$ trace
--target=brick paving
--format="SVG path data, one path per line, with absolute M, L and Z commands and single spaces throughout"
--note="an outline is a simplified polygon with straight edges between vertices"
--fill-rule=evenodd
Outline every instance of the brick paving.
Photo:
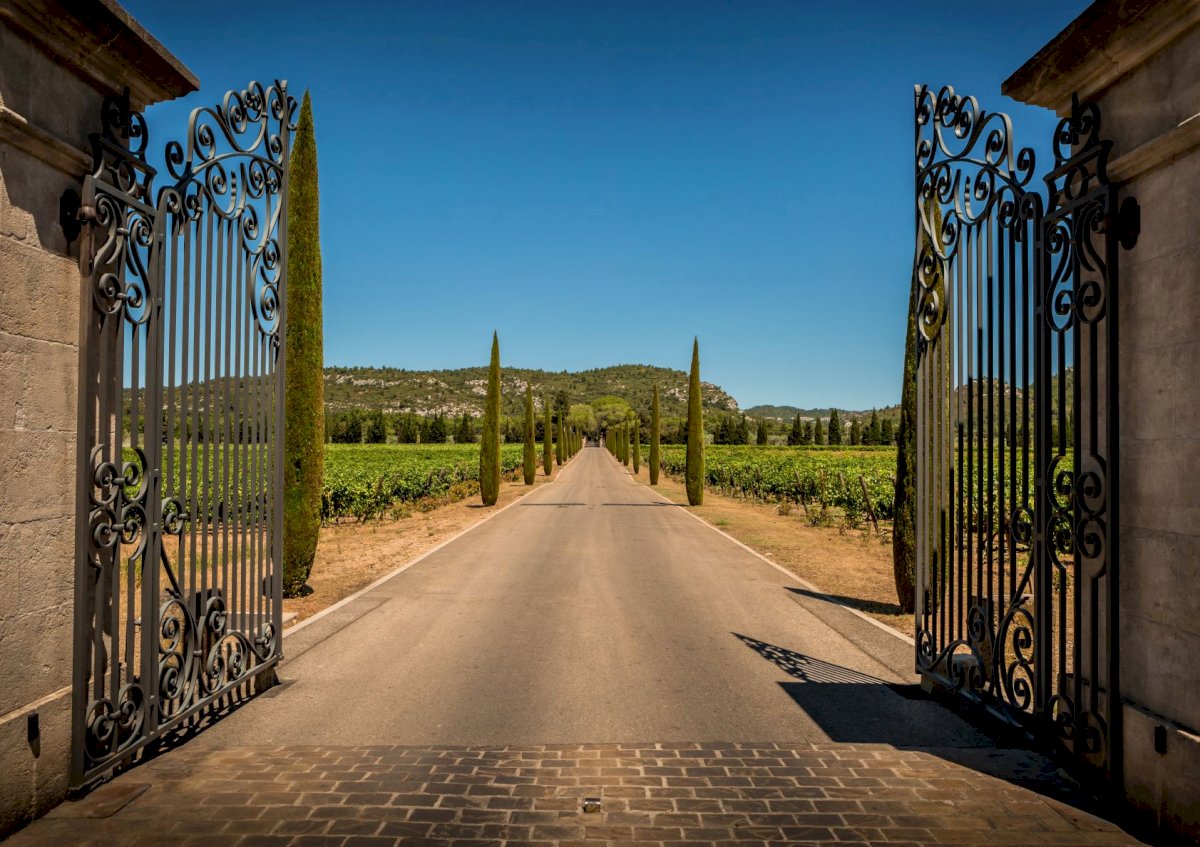
M 176 845 L 258 847 L 373 847 L 377 845 L 538 845 L 774 845 L 778 844 L 997 845 L 1129 845 L 1141 843 L 1114 825 L 1081 810 L 1079 792 L 1044 758 L 1022 750 L 900 749 L 886 745 L 748 743 L 571 745 L 484 747 L 293 746 L 219 750 L 193 742 L 133 769 L 78 801 L 63 805 L 10 840 L 12 847 L 87 845 Z M 600 797 L 599 811 L 584 812 L 585 798 Z

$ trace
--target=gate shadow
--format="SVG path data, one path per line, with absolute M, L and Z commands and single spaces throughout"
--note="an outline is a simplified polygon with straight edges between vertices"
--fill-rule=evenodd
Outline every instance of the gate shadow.
M 900 748 L 918 748 L 947 761 L 1054 798 L 1094 814 L 1103 814 L 1095 799 L 1050 758 L 1032 747 L 1024 736 L 1006 734 L 1000 737 L 979 728 L 917 685 L 890 683 L 865 673 L 734 632 L 736 638 L 796 681 L 779 682 L 781 689 L 836 743 L 885 744 Z
M 916 685 L 890 683 L 870 675 L 737 633 L 732 633 L 744 644 L 797 681 L 778 683 L 798 706 L 835 742 L 856 743 L 883 743 L 905 747 L 988 746 L 994 742 L 928 696 Z
M 870 600 L 844 595 L 826 593 L 793 586 L 786 586 L 786 590 L 795 594 L 832 603 L 865 612 L 881 614 L 898 615 L 904 613 L 899 603 Z

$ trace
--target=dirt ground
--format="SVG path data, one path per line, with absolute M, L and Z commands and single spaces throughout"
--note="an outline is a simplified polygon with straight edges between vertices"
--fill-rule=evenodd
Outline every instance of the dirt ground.
M 296 598 L 284 598 L 283 613 L 295 612 L 297 616 L 285 624 L 285 629 L 335 603 L 478 522 L 535 488 L 550 483 L 563 468 L 555 466 L 551 477 L 543 476 L 538 452 L 539 465 L 534 487 L 525 486 L 519 471 L 516 480 L 502 480 L 498 502 L 494 507 L 482 507 L 477 491 L 465 499 L 450 503 L 427 502 L 408 508 L 406 516 L 394 520 L 390 517 L 364 522 L 349 520 L 323 526 L 320 532 L 315 562 L 308 583 L 311 592 Z
M 704 505 L 691 509 L 695 514 L 792 572 L 813 584 L 839 602 L 863 612 L 909 636 L 914 632 L 914 615 L 902 613 L 896 599 L 893 571 L 890 522 L 880 522 L 878 534 L 868 521 L 863 529 L 845 529 L 809 526 L 802 506 L 794 505 L 789 516 L 780 515 L 774 504 L 719 495 L 710 489 L 705 492 Z M 661 473 L 657 490 L 673 502 L 687 503 L 686 494 L 682 481 Z M 643 464 L 637 477 L 639 482 L 649 485 L 648 468 Z

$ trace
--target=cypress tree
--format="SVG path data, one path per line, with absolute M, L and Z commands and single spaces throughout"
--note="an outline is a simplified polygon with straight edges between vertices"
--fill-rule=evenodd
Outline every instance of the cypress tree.
M 853 419 L 850 427 L 849 442 L 852 445 L 858 445 L 862 443 L 862 428 L 858 419 Z
M 551 476 L 552 472 L 553 459 L 552 448 L 552 433 L 551 414 L 549 402 L 547 397 L 543 396 L 544 415 L 543 436 L 543 463 L 544 475 Z
M 386 422 L 382 411 L 377 409 L 370 412 L 365 416 L 364 435 L 364 441 L 368 444 L 381 444 L 386 442 Z
M 697 506 L 703 503 L 705 470 L 704 465 L 704 431 L 698 347 L 698 337 L 694 342 L 689 381 L 685 475 L 685 484 L 689 505 Z
M 813 437 L 813 443 L 817 445 L 822 445 L 826 443 L 825 438 L 825 432 L 820 417 L 817 417 L 814 424 Z
M 313 565 L 319 535 L 324 469 L 323 329 L 322 308 L 322 261 L 319 237 L 319 201 L 317 155 L 310 93 L 304 92 L 288 174 L 286 354 L 284 454 L 283 587 L 284 594 L 294 597 L 306 583 Z
M 756 444 L 761 446 L 768 444 L 768 423 L 766 419 L 759 419 L 756 429 Z
M 661 458 L 660 441 L 660 429 L 661 425 L 659 391 L 657 381 L 653 388 L 649 464 L 650 485 L 658 485 Z
M 639 473 L 641 464 L 640 433 L 640 419 L 635 419 L 633 426 L 633 455 L 632 457 L 633 471 L 635 475 Z
M 555 444 L 555 463 L 560 466 L 564 463 L 564 425 L 562 412 L 560 410 L 557 416 Z
M 434 417 L 430 423 L 429 428 L 429 443 L 446 443 L 449 432 L 445 418 L 439 411 Z
M 843 442 L 843 436 L 841 423 L 836 409 L 831 409 L 828 430 L 828 443 L 831 445 L 841 445 Z
M 482 501 L 485 506 L 493 506 L 498 499 L 501 471 L 499 420 L 500 412 L 500 365 L 498 337 L 494 332 L 488 376 L 487 393 L 485 398 L 480 453 L 480 488 Z
M 894 425 L 891 418 L 883 418 L 880 427 L 880 434 L 879 443 L 885 445 L 892 445 L 895 441 L 895 434 Z
M 882 443 L 882 430 L 880 420 L 876 410 L 873 409 L 871 418 L 863 439 L 864 444 L 876 445 Z
M 461 444 L 468 443 L 472 440 L 471 431 L 470 417 L 468 413 L 464 412 L 455 430 L 454 438 L 455 442 Z
M 905 613 L 913 612 L 915 608 L 916 543 L 915 539 L 916 471 L 917 348 L 916 343 L 919 282 L 915 266 L 910 285 L 910 294 L 906 324 L 905 350 L 903 364 L 901 406 L 897 441 L 896 486 L 894 496 L 893 555 L 894 577 L 899 605 Z M 935 255 L 932 240 L 924 226 L 919 226 L 920 252 Z M 942 221 L 939 207 L 934 201 L 930 222 L 933 232 L 940 232 Z M 935 286 L 940 286 L 940 263 L 936 269 Z
M 525 401 L 524 441 L 523 448 L 523 471 L 525 486 L 534 484 L 536 469 L 535 424 L 532 391 L 531 385 L 527 383 L 527 388 Z
M 803 443 L 803 422 L 798 411 L 793 421 L 791 431 L 789 434 L 787 443 L 790 445 L 797 445 Z

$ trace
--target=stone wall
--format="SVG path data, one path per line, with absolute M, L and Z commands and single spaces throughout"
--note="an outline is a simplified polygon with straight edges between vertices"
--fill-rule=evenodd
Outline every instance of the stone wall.
M 5 470 L 0 495 L 0 836 L 58 803 L 67 792 L 70 765 L 78 393 L 81 279 L 77 242 L 69 242 L 60 223 L 60 199 L 66 190 L 78 191 L 91 163 L 87 134 L 98 130 L 102 97 L 129 88 L 138 107 L 196 89 L 196 79 L 115 4 L 19 0 L 0 6 L 0 464 Z
M 1141 233 L 1135 248 L 1121 254 L 1119 298 L 1120 481 L 1120 653 L 1125 793 L 1141 815 L 1163 830 L 1200 838 L 1200 573 L 1200 202 L 1200 5 L 1194 0 L 1106 0 L 1095 3 L 1005 84 L 1005 94 L 1065 114 L 1073 92 L 1100 105 L 1103 135 L 1114 142 L 1109 173 L 1141 206 Z

